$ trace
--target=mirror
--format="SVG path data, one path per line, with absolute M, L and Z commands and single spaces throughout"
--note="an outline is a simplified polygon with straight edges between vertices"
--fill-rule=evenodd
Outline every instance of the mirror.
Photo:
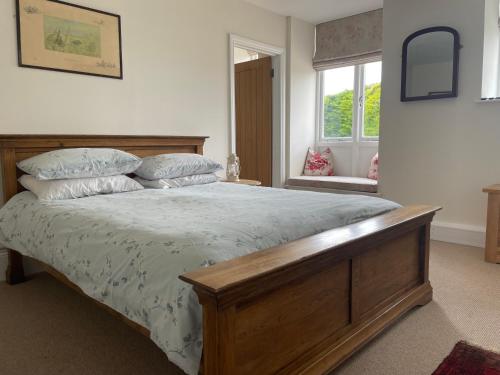
M 448 98 L 457 96 L 458 74 L 458 64 L 460 44 L 458 32 L 453 28 L 441 26 L 429 28 L 418 31 L 409 36 L 404 42 L 403 47 L 402 81 L 401 90 L 401 101 L 410 101 Z

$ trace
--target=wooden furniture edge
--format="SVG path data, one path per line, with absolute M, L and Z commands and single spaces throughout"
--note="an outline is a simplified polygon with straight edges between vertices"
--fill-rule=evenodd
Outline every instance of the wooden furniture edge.
M 485 254 L 484 258 L 486 262 L 493 263 L 500 263 L 500 184 L 484 187 L 483 192 L 488 193 L 487 208 L 486 232 L 485 241 Z
M 17 141 L 31 139 L 31 140 L 40 139 L 58 140 L 59 139 L 76 139 L 80 140 L 97 139 L 106 139 L 115 141 L 117 139 L 127 139 L 137 141 L 135 140 L 146 139 L 164 140 L 171 139 L 208 139 L 210 136 L 200 136 L 192 135 L 194 136 L 171 135 L 144 135 L 122 134 L 118 135 L 108 134 L 97 134 L 93 135 L 85 134 L 0 134 L 0 139 L 11 140 Z
M 487 193 L 500 194 L 500 184 L 495 184 L 488 186 L 484 188 L 483 187 L 483 192 Z
M 245 179 L 240 179 L 237 181 L 233 181 L 225 179 L 223 180 L 222 180 L 219 182 L 238 184 L 242 185 L 257 186 L 261 186 L 262 184 L 262 182 L 257 180 Z
M 251 282 L 288 267 L 294 266 L 325 253 L 341 249 L 358 240 L 382 233 L 396 226 L 411 222 L 420 217 L 425 221 L 427 216 L 432 215 L 442 208 L 422 205 L 402 207 L 388 213 L 367 219 L 360 222 L 326 231 L 315 235 L 249 254 L 245 256 L 219 263 L 209 267 L 203 268 L 181 275 L 180 279 L 207 293 L 217 295 Z

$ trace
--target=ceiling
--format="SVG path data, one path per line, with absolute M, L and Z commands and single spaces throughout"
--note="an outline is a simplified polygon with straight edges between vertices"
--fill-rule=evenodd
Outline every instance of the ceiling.
M 244 0 L 258 6 L 279 14 L 287 16 L 291 16 L 316 24 L 331 20 L 349 16 L 380 8 L 383 6 L 383 0 Z

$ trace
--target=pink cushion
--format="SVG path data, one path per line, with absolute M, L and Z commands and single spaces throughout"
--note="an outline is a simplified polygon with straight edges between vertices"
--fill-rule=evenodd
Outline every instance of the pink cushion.
M 369 179 L 378 180 L 378 172 L 379 160 L 378 151 L 372 159 L 368 174 L 368 176 L 367 176 Z
M 331 150 L 328 146 L 323 152 L 317 152 L 309 148 L 304 168 L 303 176 L 334 176 L 333 163 L 333 155 Z

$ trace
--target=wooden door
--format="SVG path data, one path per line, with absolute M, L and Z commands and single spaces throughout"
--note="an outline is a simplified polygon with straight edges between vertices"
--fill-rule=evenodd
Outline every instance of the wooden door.
M 236 119 L 236 152 L 240 159 L 241 167 L 241 178 L 257 180 L 261 181 L 263 186 L 272 186 L 272 62 L 271 57 L 264 58 L 235 65 L 235 97 Z

